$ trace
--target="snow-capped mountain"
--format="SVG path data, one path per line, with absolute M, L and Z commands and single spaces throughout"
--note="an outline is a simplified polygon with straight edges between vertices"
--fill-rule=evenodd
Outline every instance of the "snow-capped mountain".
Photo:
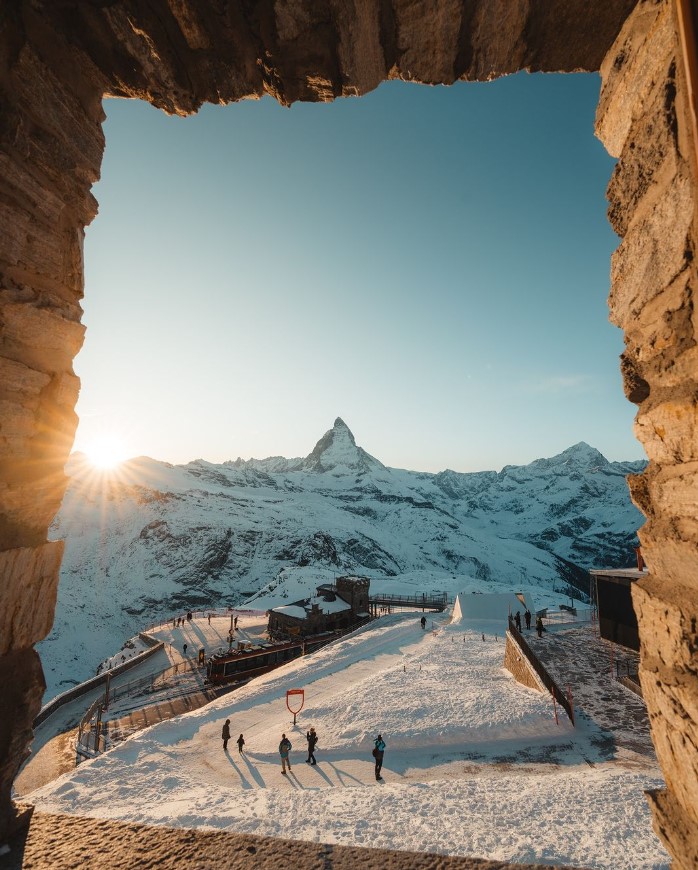
M 295 566 L 316 568 L 321 583 L 328 573 L 361 573 L 384 585 L 408 576 L 419 589 L 457 591 L 469 584 L 588 589 L 588 568 L 609 565 L 631 565 L 641 516 L 631 503 L 624 475 L 641 470 L 644 463 L 612 463 L 583 442 L 556 456 L 498 472 L 429 474 L 388 468 L 361 448 L 339 417 L 306 458 L 239 459 L 216 465 L 200 459 L 180 467 L 142 457 L 124 465 L 118 476 L 98 476 L 81 455 L 72 456 L 66 470 L 71 480 L 51 535 L 66 540 L 54 631 L 40 646 L 51 692 L 91 674 L 95 665 L 155 616 L 221 603 L 235 604 L 281 578 Z

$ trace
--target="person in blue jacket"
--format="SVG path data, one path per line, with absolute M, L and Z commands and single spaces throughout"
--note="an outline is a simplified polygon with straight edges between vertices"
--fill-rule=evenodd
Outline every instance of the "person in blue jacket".
M 374 743 L 373 755 L 375 760 L 375 777 L 378 782 L 382 779 L 381 772 L 385 748 L 386 745 L 380 733 L 375 740 Z

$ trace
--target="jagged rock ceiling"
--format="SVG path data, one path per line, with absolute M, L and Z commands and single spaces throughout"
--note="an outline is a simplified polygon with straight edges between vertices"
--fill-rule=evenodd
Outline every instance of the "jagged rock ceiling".
M 71 3 L 66 0 L 35 0 L 19 4 L 33 41 L 56 55 L 56 34 L 63 36 L 65 52 L 111 96 L 142 98 L 171 113 L 193 112 L 204 102 L 226 102 L 270 94 L 283 103 L 324 100 L 368 92 L 386 79 L 397 78 L 432 84 L 450 84 L 459 79 L 484 80 L 521 70 L 540 71 L 596 70 L 637 0 L 393 0 L 288 0 L 236 3 L 223 0 L 110 0 Z
M 43 678 L 33 645 L 50 630 L 61 551 L 45 537 L 66 485 L 63 470 L 77 424 L 74 408 L 79 386 L 71 365 L 82 341 L 83 233 L 97 210 L 90 189 L 99 176 L 104 143 L 101 129 L 103 96 L 141 98 L 171 113 L 189 114 L 205 102 L 222 103 L 269 94 L 285 104 L 364 94 L 388 78 L 443 85 L 460 80 L 485 80 L 518 71 L 604 70 L 597 131 L 610 152 L 620 159 L 609 190 L 611 222 L 624 238 L 613 260 L 612 316 L 625 331 L 623 370 L 627 396 L 640 405 L 636 429 L 652 462 L 632 484 L 633 499 L 649 519 L 640 534 L 652 574 L 635 590 L 643 647 L 643 681 L 667 788 L 652 796 L 656 826 L 681 867 L 697 866 L 698 678 L 695 662 L 698 591 L 695 568 L 698 539 L 695 478 L 698 379 L 695 375 L 695 166 L 673 2 L 669 0 L 302 0 L 6 0 L 0 6 L 0 402 L 0 680 L 7 705 L 0 722 L 0 836 L 14 821 L 9 788 L 29 742 L 30 726 L 40 702 Z

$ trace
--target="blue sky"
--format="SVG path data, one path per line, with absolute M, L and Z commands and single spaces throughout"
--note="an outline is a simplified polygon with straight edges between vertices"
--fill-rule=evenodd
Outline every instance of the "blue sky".
M 141 102 L 106 100 L 106 149 L 101 180 L 94 190 L 101 212 L 86 234 L 85 345 L 75 364 L 82 381 L 76 449 L 88 449 L 105 433 L 121 437 L 126 453 L 178 462 L 305 454 L 340 415 L 364 448 L 388 465 L 426 471 L 495 469 L 556 453 L 583 439 L 614 460 L 644 456 L 632 433 L 633 407 L 623 397 L 618 361 L 623 337 L 608 321 L 609 259 L 619 241 L 606 222 L 605 189 L 614 164 L 592 133 L 599 76 L 516 75 L 498 81 L 431 88 L 393 81 L 360 98 L 282 108 L 269 98 L 222 107 L 207 106 L 191 118 L 171 118 Z

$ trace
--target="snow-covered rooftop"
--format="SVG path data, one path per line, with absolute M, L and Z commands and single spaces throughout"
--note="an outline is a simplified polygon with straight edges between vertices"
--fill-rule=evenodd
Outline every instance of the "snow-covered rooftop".
M 316 595 L 311 597 L 302 603 L 298 602 L 290 605 L 284 605 L 272 608 L 272 612 L 279 613 L 298 619 L 305 619 L 307 615 L 311 612 L 314 605 L 318 605 L 319 609 L 324 613 L 329 614 L 341 612 L 351 609 L 351 606 L 338 595 L 335 595 L 331 600 L 327 597 L 320 595 Z

